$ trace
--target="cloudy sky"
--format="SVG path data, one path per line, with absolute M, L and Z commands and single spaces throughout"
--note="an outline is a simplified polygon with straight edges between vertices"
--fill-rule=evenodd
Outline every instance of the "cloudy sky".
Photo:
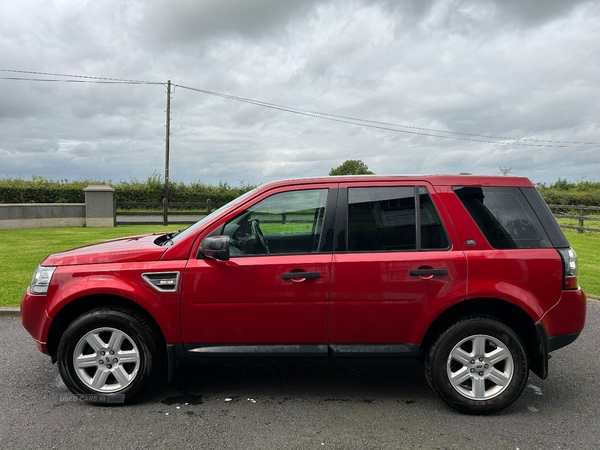
M 30 178 L 34 175 L 55 179 L 144 180 L 155 173 L 164 176 L 166 81 L 174 83 L 171 100 L 170 179 L 180 181 L 256 183 L 287 177 L 324 175 L 347 159 L 362 159 L 375 173 L 470 173 L 501 174 L 501 167 L 538 182 L 554 182 L 559 178 L 600 181 L 600 1 L 560 0 L 166 0 L 91 0 L 87 1 L 0 0 L 0 178 Z M 139 81 L 144 83 L 107 83 L 97 78 Z

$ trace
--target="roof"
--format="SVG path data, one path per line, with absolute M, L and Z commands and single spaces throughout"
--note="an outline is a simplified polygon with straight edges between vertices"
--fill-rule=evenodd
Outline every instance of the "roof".
M 426 175 L 421 174 L 417 175 L 353 175 L 299 178 L 285 179 L 266 183 L 260 186 L 261 189 L 268 189 L 281 186 L 328 183 L 352 183 L 359 182 L 371 184 L 397 182 L 406 182 L 427 183 L 437 186 L 504 186 L 533 187 L 532 181 L 525 177 L 460 174 L 456 175 L 450 174 L 440 174 Z

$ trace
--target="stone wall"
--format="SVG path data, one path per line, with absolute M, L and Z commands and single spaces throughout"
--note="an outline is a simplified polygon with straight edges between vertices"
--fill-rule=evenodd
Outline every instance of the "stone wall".
M 113 227 L 115 223 L 115 213 L 114 190 L 108 186 L 89 186 L 84 188 L 86 203 L 76 204 L 55 203 L 43 204 L 0 204 L 0 229 L 48 228 L 69 227 Z

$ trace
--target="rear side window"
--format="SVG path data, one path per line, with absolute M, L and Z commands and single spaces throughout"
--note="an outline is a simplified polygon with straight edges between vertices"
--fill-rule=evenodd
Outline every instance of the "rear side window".
M 403 186 L 401 187 L 382 187 L 348 188 L 348 251 L 405 251 L 447 249 L 450 244 L 436 209 L 425 187 Z
M 530 248 L 546 248 L 553 246 L 532 207 L 518 187 L 455 187 L 454 190 L 492 247 L 499 249 Z

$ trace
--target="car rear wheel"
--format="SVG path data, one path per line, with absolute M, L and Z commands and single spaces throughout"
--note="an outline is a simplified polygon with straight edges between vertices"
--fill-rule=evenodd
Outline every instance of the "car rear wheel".
M 430 385 L 446 403 L 462 412 L 470 414 L 490 414 L 505 408 L 515 401 L 524 389 L 528 375 L 528 361 L 524 347 L 518 335 L 510 328 L 497 320 L 485 317 L 469 317 L 452 324 L 441 333 L 428 352 L 425 366 L 427 378 Z
M 61 376 L 66 385 L 74 394 L 88 396 L 92 401 L 120 394 L 119 398 L 125 401 L 130 400 L 155 384 L 163 375 L 165 364 L 165 350 L 159 346 L 161 341 L 155 331 L 144 319 L 133 313 L 125 310 L 101 308 L 85 313 L 70 324 L 63 334 L 58 347 L 58 365 Z

